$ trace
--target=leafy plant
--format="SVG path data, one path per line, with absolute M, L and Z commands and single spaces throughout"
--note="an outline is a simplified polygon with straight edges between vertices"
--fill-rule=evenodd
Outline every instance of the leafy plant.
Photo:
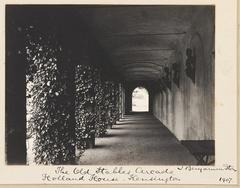
M 74 160 L 75 154 L 69 149 L 75 146 L 75 142 L 69 133 L 69 121 L 70 115 L 68 111 L 68 96 L 66 92 L 66 81 L 58 67 L 62 51 L 61 47 L 52 36 L 45 37 L 40 35 L 37 36 L 28 34 L 26 41 L 26 50 L 28 67 L 26 79 L 27 87 L 27 97 L 28 117 L 29 115 L 27 126 L 29 136 L 34 136 L 34 144 L 35 162 L 38 164 L 62 164 Z

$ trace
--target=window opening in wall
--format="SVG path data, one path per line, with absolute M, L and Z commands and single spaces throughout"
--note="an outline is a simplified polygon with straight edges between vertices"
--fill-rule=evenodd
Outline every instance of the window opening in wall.
M 143 87 L 138 87 L 134 89 L 132 93 L 132 111 L 135 112 L 148 112 L 149 110 L 149 95 L 147 90 Z

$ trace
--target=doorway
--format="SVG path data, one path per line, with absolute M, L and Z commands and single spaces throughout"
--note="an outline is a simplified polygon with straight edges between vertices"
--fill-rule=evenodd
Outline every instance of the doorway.
M 132 93 L 132 111 L 135 112 L 148 112 L 149 110 L 149 95 L 148 90 L 143 87 L 138 87 L 134 89 Z

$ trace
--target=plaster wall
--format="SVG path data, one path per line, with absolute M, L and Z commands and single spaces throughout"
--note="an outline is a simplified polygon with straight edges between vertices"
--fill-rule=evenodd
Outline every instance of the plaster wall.
M 192 24 L 184 37 L 180 39 L 176 47 L 175 61 L 180 63 L 180 83 L 178 87 L 172 80 L 171 89 L 166 89 L 161 91 L 155 92 L 153 99 L 153 114 L 180 140 L 214 140 L 214 8 L 204 8 L 192 13 Z M 185 70 L 186 58 L 186 48 L 196 49 L 196 68 L 195 83 L 187 76 Z

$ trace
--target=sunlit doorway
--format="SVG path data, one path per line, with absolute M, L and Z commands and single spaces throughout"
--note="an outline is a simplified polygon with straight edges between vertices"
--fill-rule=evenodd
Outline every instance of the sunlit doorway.
M 148 112 L 149 110 L 149 95 L 147 90 L 143 87 L 138 87 L 134 89 L 132 93 L 132 111 L 135 112 Z

